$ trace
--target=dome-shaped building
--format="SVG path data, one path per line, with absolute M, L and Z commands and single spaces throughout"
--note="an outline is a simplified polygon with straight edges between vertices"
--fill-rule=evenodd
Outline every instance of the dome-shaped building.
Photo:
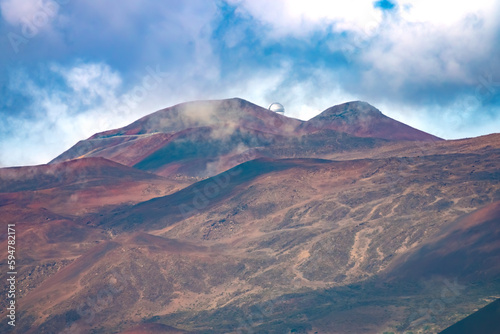
M 282 115 L 286 112 L 285 111 L 284 106 L 279 103 L 275 102 L 271 104 L 268 109 L 271 111 L 278 113 Z

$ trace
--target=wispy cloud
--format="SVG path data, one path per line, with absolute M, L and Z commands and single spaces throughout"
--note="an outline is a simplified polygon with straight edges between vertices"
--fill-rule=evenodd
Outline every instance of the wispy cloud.
M 64 150 L 69 148 L 79 140 L 86 138 L 97 132 L 125 125 L 144 115 L 143 105 L 148 105 L 147 101 L 141 104 L 137 103 L 147 99 L 148 94 L 157 94 L 154 90 L 154 78 L 145 70 L 145 77 L 150 76 L 153 83 L 148 89 L 137 85 L 128 90 L 124 90 L 121 75 L 104 63 L 79 63 L 70 67 L 51 65 L 40 70 L 37 77 L 46 77 L 48 80 L 36 81 L 25 71 L 19 70 L 12 74 L 9 89 L 12 94 L 18 94 L 30 102 L 19 114 L 14 113 L 4 116 L 2 130 L 9 134 L 0 138 L 0 161 L 3 165 L 32 164 L 48 162 Z M 137 93 L 138 86 L 143 90 Z

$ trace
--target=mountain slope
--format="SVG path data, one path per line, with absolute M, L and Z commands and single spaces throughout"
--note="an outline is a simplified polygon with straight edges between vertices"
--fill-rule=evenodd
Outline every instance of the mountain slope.
M 57 255 L 61 268 L 23 296 L 26 313 L 33 315 L 33 322 L 25 322 L 38 333 L 63 331 L 66 327 L 87 332 L 97 323 L 105 328 L 124 331 L 142 321 L 154 322 L 189 331 L 213 333 L 242 331 L 247 325 L 263 331 L 281 333 L 287 330 L 315 330 L 324 333 L 343 333 L 356 330 L 362 318 L 367 332 L 376 332 L 396 322 L 404 323 L 407 310 L 420 307 L 434 297 L 403 277 L 394 289 L 379 289 L 376 285 L 387 284 L 376 278 L 389 268 L 398 256 L 417 254 L 420 246 L 453 227 L 458 219 L 489 203 L 500 200 L 500 186 L 495 163 L 500 157 L 498 149 L 484 154 L 461 154 L 439 155 L 402 160 L 393 158 L 340 161 L 309 159 L 260 159 L 247 162 L 215 177 L 204 180 L 171 194 L 133 205 L 122 206 L 81 217 L 74 222 L 86 221 L 85 228 L 99 233 L 86 233 L 80 243 L 86 246 L 69 257 L 62 250 L 68 247 L 64 243 L 52 245 L 52 256 Z M 261 307 L 262 322 L 248 321 L 247 314 L 252 307 Z M 375 306 L 381 303 L 394 309 L 392 316 L 380 314 Z M 485 264 L 499 262 L 498 253 L 483 253 Z M 417 273 L 414 277 L 421 284 L 433 280 Z M 485 273 L 484 281 L 495 280 L 496 272 Z M 476 295 L 487 295 L 492 289 L 484 286 Z M 471 251 L 482 249 L 480 244 L 473 244 Z M 411 298 L 416 301 L 402 303 L 400 298 Z M 70 317 L 70 321 L 61 324 L 60 317 Z
M 500 290 L 500 255 L 497 244 L 500 195 L 500 134 L 454 141 L 438 140 L 410 130 L 417 142 L 400 136 L 404 127 L 375 113 L 372 107 L 357 102 L 328 111 L 311 123 L 292 120 L 238 99 L 181 104 L 148 116 L 124 128 L 108 131 L 83 141 L 48 165 L 0 170 L 0 215 L 2 224 L 15 223 L 19 246 L 18 292 L 20 333 L 242 333 L 371 333 L 442 330 L 492 300 Z M 0 234 L 0 247 L 7 248 L 6 227 Z M 0 257 L 0 268 L 5 274 L 6 254 Z M 12 330 L 2 321 L 0 332 Z M 0 303 L 0 316 L 5 317 L 5 305 Z M 392 133 L 397 137 L 373 138 Z
M 103 207 L 125 203 L 135 203 L 177 191 L 190 183 L 167 179 L 154 174 L 148 173 L 102 158 L 83 158 L 80 159 L 45 165 L 7 168 L 0 169 L 0 205 L 11 204 L 17 206 L 22 206 L 24 210 L 44 208 L 59 214 L 71 214 L 96 211 Z
M 482 281 L 486 278 L 500 277 L 500 262 L 496 260 L 500 257 L 500 245 L 498 241 L 500 237 L 500 201 L 496 201 L 464 217 L 438 235 L 423 244 L 409 256 L 397 260 L 398 265 L 390 271 L 401 278 L 440 276 L 451 275 L 462 279 Z
M 438 141 L 442 139 L 411 127 L 407 125 L 392 119 L 384 115 L 377 109 L 365 102 L 356 101 L 334 106 L 325 110 L 320 114 L 300 126 L 308 132 L 324 129 L 330 129 L 360 137 L 365 137 L 378 138 L 392 140 L 419 141 Z

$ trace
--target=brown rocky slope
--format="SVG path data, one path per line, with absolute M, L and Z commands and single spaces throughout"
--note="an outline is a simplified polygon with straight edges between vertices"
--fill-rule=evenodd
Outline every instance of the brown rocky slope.
M 498 210 L 500 198 L 500 134 L 457 141 L 416 141 L 357 137 L 326 128 L 302 133 L 299 126 L 289 133 L 267 130 L 273 140 L 253 143 L 256 154 L 222 173 L 198 180 L 163 177 L 101 158 L 89 157 L 22 169 L 0 169 L 4 187 L 0 189 L 0 213 L 5 224 L 16 222 L 19 242 L 19 333 L 178 333 L 373 333 L 442 330 L 492 300 L 499 293 Z M 112 130 L 105 136 L 134 136 L 149 129 L 135 124 L 123 132 Z M 122 150 L 110 145 L 98 149 L 127 155 L 128 145 Z M 170 164 L 186 164 L 183 156 L 167 155 Z M 264 132 L 260 126 L 250 130 L 245 130 L 250 138 Z M 215 152 L 211 159 L 225 161 L 224 152 Z M 74 193 L 77 200 L 73 206 L 64 201 Z M 189 159 L 200 159 L 197 150 Z M 220 163 L 212 172 L 229 165 Z M 3 322 L 2 331 L 12 330 Z

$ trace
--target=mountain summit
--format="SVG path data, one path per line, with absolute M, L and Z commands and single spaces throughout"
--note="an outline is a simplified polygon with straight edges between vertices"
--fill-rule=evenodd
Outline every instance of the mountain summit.
M 309 120 L 303 127 L 308 131 L 313 131 L 321 129 L 330 129 L 350 134 L 355 136 L 377 138 L 392 140 L 421 141 L 436 141 L 442 139 L 411 127 L 407 125 L 386 116 L 379 110 L 368 103 L 360 101 L 354 101 L 330 107 L 317 116 Z
M 52 163 L 84 157 L 102 157 L 122 164 L 164 176 L 181 175 L 192 177 L 205 177 L 215 175 L 246 161 L 261 157 L 268 158 L 295 157 L 315 155 L 319 158 L 333 150 L 340 151 L 366 149 L 372 148 L 386 140 L 397 141 L 432 141 L 440 139 L 384 116 L 379 110 L 364 102 L 352 102 L 332 107 L 307 122 L 287 117 L 256 105 L 243 99 L 235 98 L 223 100 L 196 101 L 179 104 L 150 114 L 124 127 L 95 134 L 86 140 L 81 141 L 52 161 Z
M 183 103 L 157 111 L 149 115 L 145 116 L 125 127 L 96 134 L 88 139 L 108 138 L 113 136 L 134 135 L 140 135 L 160 133 L 175 133 L 186 130 L 203 127 L 216 127 L 221 126 L 240 127 L 278 134 L 282 134 L 284 127 L 275 127 L 276 123 L 289 123 L 291 129 L 298 126 L 302 121 L 292 119 L 270 111 L 245 100 L 238 98 L 231 99 L 195 101 Z

